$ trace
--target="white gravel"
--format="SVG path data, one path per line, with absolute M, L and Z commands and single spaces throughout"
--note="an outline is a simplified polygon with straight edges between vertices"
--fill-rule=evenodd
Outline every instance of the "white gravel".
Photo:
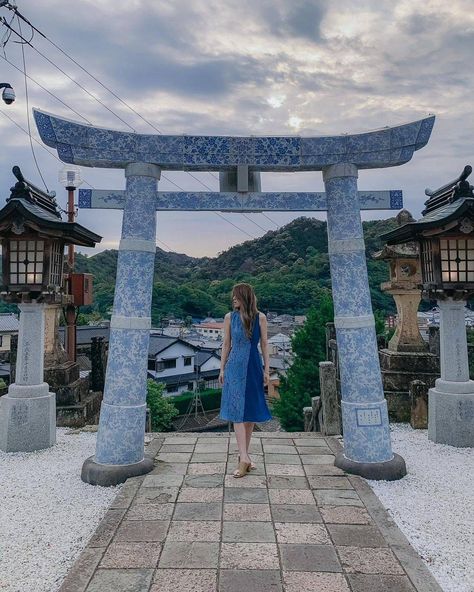
M 408 475 L 398 482 L 369 481 L 370 485 L 412 545 L 419 553 L 445 592 L 474 592 L 474 450 L 437 444 L 429 441 L 426 430 L 413 430 L 409 425 L 395 424 L 392 428 L 392 448 L 406 460 Z
M 69 430 L 60 427 L 57 432 L 57 444 L 49 449 L 28 453 L 0 453 L 0 592 L 56 592 L 69 569 L 85 546 L 121 487 L 105 488 L 92 486 L 81 482 L 80 475 L 83 460 L 95 453 L 96 433 L 68 434 Z

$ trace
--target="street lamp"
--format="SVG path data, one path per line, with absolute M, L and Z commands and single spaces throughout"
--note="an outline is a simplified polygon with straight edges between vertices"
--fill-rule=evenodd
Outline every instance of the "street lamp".
M 410 222 L 401 227 L 382 236 L 389 244 L 404 243 L 413 240 L 419 242 L 421 259 L 421 284 L 425 298 L 437 300 L 440 311 L 440 354 L 441 376 L 429 392 L 429 417 L 428 436 L 432 441 L 463 447 L 474 447 L 474 382 L 469 377 L 465 315 L 466 300 L 474 293 L 474 189 L 467 180 L 472 171 L 472 166 L 466 166 L 458 178 L 434 191 L 426 189 L 429 198 L 425 203 L 426 207 L 420 220 Z

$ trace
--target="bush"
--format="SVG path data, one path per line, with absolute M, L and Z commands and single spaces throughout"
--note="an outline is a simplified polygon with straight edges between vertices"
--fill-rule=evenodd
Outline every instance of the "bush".
M 219 409 L 221 401 L 221 389 L 207 389 L 200 392 L 203 407 L 205 411 Z M 174 405 L 178 410 L 180 415 L 185 414 L 195 393 L 188 391 L 179 395 L 167 398 L 172 400 Z
M 178 415 L 178 411 L 169 398 L 163 397 L 163 384 L 154 381 L 150 379 L 147 382 L 147 405 L 150 409 L 151 425 L 153 431 L 170 431 L 172 419 Z

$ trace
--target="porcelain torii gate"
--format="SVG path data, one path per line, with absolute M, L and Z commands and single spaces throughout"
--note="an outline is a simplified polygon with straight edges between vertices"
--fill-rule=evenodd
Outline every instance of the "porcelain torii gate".
M 84 166 L 125 169 L 126 191 L 81 191 L 81 207 L 124 208 L 105 387 L 95 455 L 84 462 L 82 479 L 92 484 L 111 485 L 152 469 L 152 460 L 144 456 L 147 360 L 156 238 L 156 210 L 163 209 L 242 211 L 301 210 L 327 210 L 328 242 L 341 380 L 344 450 L 336 458 L 335 464 L 350 472 L 377 479 L 396 479 L 407 473 L 403 459 L 392 452 L 386 403 L 383 392 L 367 273 L 360 209 L 400 209 L 402 192 L 357 192 L 358 169 L 381 168 L 404 164 L 428 142 L 434 122 L 433 116 L 404 125 L 362 134 L 322 137 L 224 137 L 148 135 L 116 131 L 84 125 L 35 110 L 34 115 L 42 141 L 57 150 L 61 161 Z M 322 171 L 326 193 L 261 193 L 259 183 L 259 171 Z M 221 193 L 156 192 L 161 170 L 220 171 Z

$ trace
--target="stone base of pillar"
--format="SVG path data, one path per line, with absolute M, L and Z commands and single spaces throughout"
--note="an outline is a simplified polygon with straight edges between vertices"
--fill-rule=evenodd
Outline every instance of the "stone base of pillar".
M 474 381 L 462 383 L 449 382 L 449 392 L 443 392 L 440 388 L 447 382 L 438 380 L 435 388 L 429 389 L 428 422 L 428 439 L 434 442 L 459 447 L 474 447 Z M 458 384 L 460 393 L 451 392 L 456 388 Z
M 12 397 L 7 394 L 0 399 L 0 450 L 7 452 L 29 452 L 51 447 L 56 443 L 56 400 L 55 393 L 48 392 L 46 395 L 33 397 Z M 29 389 L 34 388 L 29 385 Z
M 143 475 L 154 469 L 154 459 L 146 454 L 141 462 L 125 465 L 109 465 L 97 463 L 94 456 L 87 458 L 82 467 L 81 478 L 85 483 L 107 487 L 117 485 L 126 481 L 128 478 Z
M 340 451 L 336 456 L 334 465 L 348 473 L 358 475 L 371 480 L 378 480 L 393 481 L 403 478 L 407 473 L 405 461 L 400 455 L 395 454 L 391 460 L 383 462 L 367 463 L 353 461 L 344 456 L 344 451 Z

